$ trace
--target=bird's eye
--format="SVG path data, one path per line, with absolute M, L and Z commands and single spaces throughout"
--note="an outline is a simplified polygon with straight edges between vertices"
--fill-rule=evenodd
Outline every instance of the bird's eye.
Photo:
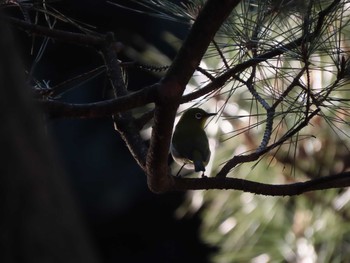
M 195 118 L 199 120 L 202 119 L 202 114 L 200 113 L 196 113 L 195 116 Z

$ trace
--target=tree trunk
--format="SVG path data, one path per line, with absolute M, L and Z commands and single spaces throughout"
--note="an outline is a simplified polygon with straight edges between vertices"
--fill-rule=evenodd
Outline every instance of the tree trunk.
M 0 261 L 5 263 L 18 262 L 31 262 L 35 263 L 46 262 L 75 262 L 97 262 L 88 237 L 77 208 L 61 168 L 56 161 L 38 111 L 35 107 L 29 91 L 24 82 L 24 71 L 15 48 L 15 44 L 8 26 L 0 21 L 0 150 L 1 154 L 0 177 L 0 244 L 1 248 Z

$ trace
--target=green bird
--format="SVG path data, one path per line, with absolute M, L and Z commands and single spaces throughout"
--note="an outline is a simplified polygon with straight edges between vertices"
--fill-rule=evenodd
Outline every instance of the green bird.
M 193 169 L 197 172 L 202 171 L 204 177 L 205 167 L 209 161 L 211 153 L 209 147 L 208 139 L 204 129 L 205 121 L 211 116 L 216 115 L 216 113 L 209 113 L 199 108 L 191 108 L 184 113 L 181 117 L 175 128 L 172 139 L 171 148 L 171 153 L 175 161 L 182 166 L 178 173 L 179 174 L 182 168 Z

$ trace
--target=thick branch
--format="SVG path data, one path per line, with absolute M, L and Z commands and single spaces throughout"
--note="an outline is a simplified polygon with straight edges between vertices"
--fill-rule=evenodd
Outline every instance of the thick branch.
M 240 1 L 236 0 L 209 0 L 206 3 L 195 22 L 189 34 L 174 61 L 168 71 L 159 88 L 159 98 L 156 104 L 154 123 L 149 153 L 147 159 L 147 165 L 148 183 L 151 190 L 155 192 L 160 192 L 163 188 L 168 188 L 170 181 L 167 176 L 168 172 L 168 166 L 167 161 L 171 135 L 176 112 L 182 95 L 186 86 L 200 62 L 214 36 L 224 21 L 234 8 Z

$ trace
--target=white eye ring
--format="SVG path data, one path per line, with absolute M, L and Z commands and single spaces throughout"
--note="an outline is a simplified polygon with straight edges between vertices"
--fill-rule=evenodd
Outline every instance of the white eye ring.
M 202 119 L 202 114 L 200 113 L 195 113 L 195 118 L 199 120 Z

